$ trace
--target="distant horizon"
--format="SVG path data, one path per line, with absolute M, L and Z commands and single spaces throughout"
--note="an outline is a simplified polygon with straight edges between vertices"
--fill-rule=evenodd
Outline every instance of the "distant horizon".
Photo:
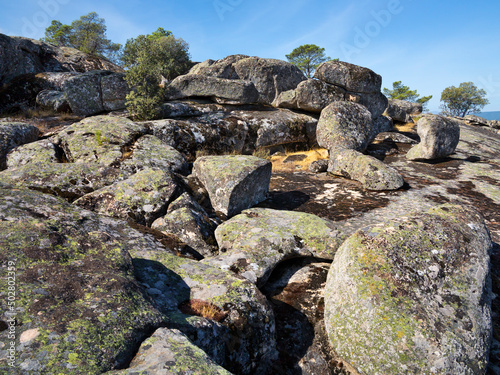
M 150 34 L 159 27 L 172 31 L 175 37 L 184 39 L 188 43 L 192 61 L 218 60 L 234 53 L 284 60 L 293 49 L 304 44 L 315 44 L 325 49 L 327 56 L 372 69 L 383 78 L 382 88 L 392 88 L 392 82 L 400 81 L 422 96 L 434 95 L 427 105 L 431 112 L 439 112 L 441 92 L 447 87 L 456 86 L 463 82 L 473 82 L 477 87 L 486 91 L 489 103 L 482 111 L 489 112 L 500 109 L 500 72 L 497 62 L 500 58 L 500 31 L 496 17 L 500 12 L 500 2 L 463 3 L 447 0 L 438 2 L 429 0 L 361 0 L 357 2 L 338 0 L 330 4 L 307 0 L 246 1 L 242 0 L 193 0 L 186 2 L 167 0 L 151 0 L 145 5 L 137 0 L 92 0 L 81 2 L 66 0 L 27 0 L 20 2 L 3 2 L 0 17 L 0 34 L 40 39 L 53 19 L 68 24 L 93 10 L 106 21 L 108 39 L 123 45 L 130 39 L 142 34 Z M 468 22 L 456 22 L 465 18 Z

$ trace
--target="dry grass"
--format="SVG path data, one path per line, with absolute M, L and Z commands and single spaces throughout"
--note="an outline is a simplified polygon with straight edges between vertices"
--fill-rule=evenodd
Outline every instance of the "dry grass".
M 307 151 L 304 151 L 287 153 L 284 155 L 273 155 L 268 159 L 272 162 L 273 168 L 273 172 L 286 172 L 303 171 L 307 171 L 311 163 L 317 160 L 328 159 L 328 150 L 319 148 Z
M 402 132 L 413 132 L 415 128 L 416 124 L 415 122 L 409 122 L 411 123 L 399 124 L 395 124 L 394 127 L 397 131 Z
M 219 322 L 223 321 L 227 317 L 227 313 L 215 305 L 211 303 L 202 300 L 196 299 L 192 299 L 182 303 L 179 307 L 180 311 L 185 314 L 198 316 L 202 317 Z

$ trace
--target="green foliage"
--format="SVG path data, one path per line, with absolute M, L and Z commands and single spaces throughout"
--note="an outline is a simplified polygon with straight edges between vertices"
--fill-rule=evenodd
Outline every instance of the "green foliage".
M 443 91 L 441 95 L 441 101 L 445 103 L 441 104 L 442 114 L 447 115 L 462 117 L 472 113 L 480 112 L 483 107 L 489 103 L 489 101 L 486 97 L 486 91 L 482 89 L 478 89 L 473 82 L 465 82 L 460 84 L 458 88 L 454 86 L 450 86 Z
M 163 98 L 163 83 L 172 79 L 179 75 L 186 73 L 191 66 L 190 57 L 188 52 L 189 46 L 184 40 L 175 38 L 170 31 L 159 28 L 150 35 L 140 35 L 134 39 L 129 39 L 125 44 L 122 60 L 127 71 L 125 78 L 128 84 L 133 90 L 127 97 L 126 105 L 130 112 L 140 119 L 151 119 L 157 117 L 157 109 Z
M 113 42 L 106 38 L 106 31 L 105 20 L 99 17 L 96 12 L 92 12 L 72 22 L 71 25 L 66 25 L 57 20 L 53 20 L 50 25 L 45 31 L 45 36 L 42 40 L 49 43 L 52 43 L 58 46 L 65 46 L 75 48 L 83 52 L 106 57 L 113 61 L 117 61 L 119 53 L 121 49 L 121 45 Z
M 394 81 L 392 90 L 385 88 L 383 90 L 384 95 L 391 99 L 406 100 L 404 101 L 420 103 L 423 105 L 424 110 L 427 103 L 432 97 L 432 95 L 419 98 L 419 95 L 416 90 L 412 90 L 407 86 L 403 85 L 401 81 Z
M 315 69 L 322 63 L 332 59 L 324 54 L 325 49 L 313 44 L 308 44 L 297 47 L 288 55 L 286 55 L 287 60 L 291 63 L 296 66 L 303 71 L 306 76 L 310 78 Z

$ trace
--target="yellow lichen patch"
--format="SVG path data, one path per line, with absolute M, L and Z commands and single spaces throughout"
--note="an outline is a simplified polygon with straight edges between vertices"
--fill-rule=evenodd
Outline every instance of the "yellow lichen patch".
M 317 160 L 328 159 L 328 150 L 319 148 L 314 150 L 287 153 L 284 155 L 274 155 L 269 158 L 272 163 L 272 172 L 286 172 L 303 171 L 307 171 L 311 163 Z

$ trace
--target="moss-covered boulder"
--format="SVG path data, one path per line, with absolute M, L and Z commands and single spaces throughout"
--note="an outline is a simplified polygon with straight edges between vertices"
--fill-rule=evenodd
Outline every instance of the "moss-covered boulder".
M 125 118 L 106 116 L 97 116 L 85 119 L 66 128 L 56 136 L 52 137 L 52 141 L 63 149 L 66 158 L 68 162 L 86 163 L 97 163 L 111 166 L 115 166 L 119 165 L 120 161 L 125 158 L 124 154 L 129 150 L 126 148 L 130 146 L 141 136 L 147 133 L 147 129 L 145 125 L 135 123 Z
M 102 214 L 124 219 L 131 219 L 142 225 L 150 225 L 156 219 L 165 213 L 170 202 L 176 198 L 180 193 L 178 184 L 170 174 L 161 170 L 157 170 L 149 168 L 141 170 L 126 179 L 100 189 L 86 195 L 75 201 L 75 204 Z
M 157 306 L 169 318 L 165 326 L 180 330 L 197 346 L 204 350 L 216 363 L 237 374 L 266 374 L 270 365 L 277 356 L 274 317 L 269 303 L 256 286 L 243 278 L 212 266 L 154 249 L 148 250 L 143 248 L 131 251 L 136 277 L 155 301 Z M 178 358 L 179 364 L 187 359 Z
M 217 225 L 208 215 L 204 209 L 185 192 L 176 200 L 170 204 L 166 215 L 154 221 L 151 227 L 167 234 L 171 234 L 175 235 L 196 251 L 203 256 L 213 256 L 217 249 L 215 245 L 214 231 Z
M 362 184 L 365 189 L 378 191 L 383 190 L 396 190 L 400 188 L 404 185 L 403 177 L 393 168 L 385 164 L 381 161 L 371 156 L 363 154 L 355 150 L 343 149 L 334 149 L 330 151 L 330 157 L 328 167 L 328 172 L 351 179 L 358 181 Z
M 489 271 L 492 242 L 482 216 L 470 208 L 448 204 L 431 209 L 428 213 L 409 217 L 360 230 L 346 240 L 337 252 L 328 276 L 325 292 L 325 322 L 331 345 L 338 354 L 363 374 L 484 374 L 487 367 L 491 336 L 491 283 Z
M 40 162 L 38 163 L 30 163 L 0 172 L 0 178 L 14 186 L 32 189 L 59 196 L 72 201 L 96 190 L 112 184 L 117 180 L 126 178 L 126 175 L 117 168 L 108 167 L 93 163 L 50 163 Z
M 336 147 L 338 147 L 360 151 L 365 151 L 367 147 L 376 135 L 376 130 L 370 112 L 363 106 L 359 104 L 351 102 L 334 102 L 326 107 L 322 112 L 316 129 L 317 141 L 320 146 L 330 150 Z
M 215 363 L 203 350 L 196 346 L 181 332 L 175 329 L 159 328 L 151 337 L 144 341 L 130 365 L 127 369 L 107 372 L 106 375 L 182 375 L 186 374 L 221 375 L 231 375 L 231 373 Z
M 12 150 L 7 156 L 7 168 L 13 168 L 22 166 L 29 163 L 57 163 L 59 160 L 59 152 L 55 145 L 50 140 L 44 139 L 19 146 Z
M 265 200 L 269 189 L 272 166 L 271 162 L 266 160 L 251 156 L 237 155 L 230 155 L 226 156 L 205 156 L 197 159 L 193 166 L 193 172 L 195 175 L 207 189 L 213 208 L 218 211 L 229 217 L 233 216 L 245 209 L 253 206 Z
M 420 142 L 407 152 L 406 158 L 410 160 L 429 160 L 442 158 L 451 155 L 455 150 L 459 142 L 460 136 L 460 127 L 457 122 L 438 115 L 431 115 L 421 118 L 417 123 L 417 132 L 420 137 Z
M 131 151 L 132 153 L 131 157 L 124 160 L 121 164 L 121 169 L 134 173 L 141 169 L 148 168 L 160 169 L 166 172 L 174 172 L 186 175 L 189 173 L 189 166 L 183 155 L 173 147 L 164 143 L 157 137 L 150 135 L 144 135 L 136 141 Z
M 59 198 L 29 190 L 2 188 L 0 192 L 0 322 L 2 329 L 0 333 L 0 372 L 6 374 L 97 374 L 125 365 L 131 358 L 141 341 L 165 320 L 163 315 L 155 308 L 135 279 L 133 265 L 127 250 L 154 249 L 168 251 L 151 236 L 135 231 L 122 222 L 98 216 L 68 203 Z M 15 348 L 15 366 L 11 367 L 6 357 L 12 341 Z
M 205 262 L 241 275 L 260 286 L 264 284 L 277 264 L 286 259 L 301 256 L 313 256 L 332 259 L 345 237 L 336 227 L 334 223 L 311 214 L 289 211 L 284 211 L 261 208 L 254 208 L 245 211 L 220 225 L 216 230 L 215 235 L 219 245 L 220 255 L 203 261 Z
M 36 141 L 39 136 L 39 130 L 34 126 L 29 124 L 17 122 L 0 122 L 0 170 L 5 169 L 7 166 L 6 159 L 8 152 L 17 147 L 24 144 Z

